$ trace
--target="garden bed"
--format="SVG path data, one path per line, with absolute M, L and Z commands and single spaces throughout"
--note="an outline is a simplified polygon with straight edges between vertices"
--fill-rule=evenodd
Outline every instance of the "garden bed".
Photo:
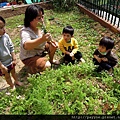
M 0 114 L 8 114 L 17 115 L 15 114 L 26 115 L 26 114 L 33 115 L 40 114 L 45 115 L 45 114 L 49 115 L 53 114 L 59 115 L 63 114 L 64 115 L 76 114 L 93 115 L 102 115 L 119 114 L 120 108 L 119 97 L 120 63 L 118 65 L 115 69 L 114 73 L 114 77 L 110 76 L 104 72 L 100 73 L 94 72 L 94 67 L 92 61 L 92 55 L 98 44 L 100 39 L 104 36 L 110 36 L 117 41 L 120 39 L 119 35 L 115 34 L 108 29 L 103 27 L 98 23 L 88 17 L 88 16 L 81 13 L 76 9 L 75 11 L 67 12 L 63 12 L 58 13 L 52 10 L 45 11 L 45 15 L 47 19 L 54 18 L 54 19 L 50 21 L 50 26 L 49 30 L 53 36 L 54 40 L 58 41 L 61 37 L 62 28 L 66 25 L 70 24 L 74 27 L 75 31 L 74 37 L 77 39 L 80 47 L 80 51 L 81 51 L 86 62 L 83 64 L 77 64 L 69 66 L 64 65 L 55 70 L 54 69 L 46 70 L 43 75 L 35 75 L 27 77 L 27 71 L 25 71 L 24 66 L 21 62 L 19 58 L 19 45 L 20 41 L 19 34 L 20 29 L 17 25 L 23 25 L 24 15 L 14 16 L 6 19 L 6 23 L 7 27 L 6 31 L 10 36 L 14 43 L 17 57 L 17 64 L 16 69 L 20 80 L 24 83 L 24 87 L 18 87 L 15 92 L 10 94 L 6 94 L 6 89 L 1 92 L 1 96 L 0 100 L 1 104 L 0 109 Z M 60 51 L 58 50 L 55 55 L 55 58 L 59 58 L 62 57 Z M 114 51 L 120 56 L 118 49 L 120 45 L 116 45 Z
M 10 7 L 9 5 L 7 9 L 7 7 L 5 8 L 0 8 L 0 15 L 5 18 L 8 18 L 14 16 L 19 15 L 24 13 L 28 5 L 29 7 L 29 4 L 28 4 L 24 4 L 20 5 L 14 5 Z M 39 5 L 45 9 L 49 9 L 53 7 L 48 3 L 46 2 L 47 3 L 41 2 L 39 3 L 35 3 L 33 4 L 38 4 Z

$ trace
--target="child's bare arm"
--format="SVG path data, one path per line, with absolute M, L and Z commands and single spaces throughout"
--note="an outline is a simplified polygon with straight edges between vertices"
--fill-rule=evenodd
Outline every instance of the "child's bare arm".
M 107 62 L 109 60 L 105 57 L 101 58 L 102 61 Z
M 100 63 L 102 59 L 100 58 L 96 55 L 94 55 L 94 58 Z
M 70 55 L 70 52 L 66 51 L 65 50 L 65 54 Z
M 12 61 L 13 60 L 12 62 L 14 66 L 15 65 L 17 64 L 16 57 L 14 52 L 11 53 L 12 57 Z

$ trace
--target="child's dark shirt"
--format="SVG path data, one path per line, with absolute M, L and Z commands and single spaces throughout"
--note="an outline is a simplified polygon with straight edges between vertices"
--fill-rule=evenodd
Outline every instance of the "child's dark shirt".
M 108 59 L 107 63 L 110 64 L 116 65 L 118 61 L 118 59 L 116 55 L 117 54 L 115 54 L 111 51 L 109 51 L 106 55 L 102 55 L 98 50 L 97 48 L 93 54 L 94 55 L 96 55 L 100 58 L 106 57 Z

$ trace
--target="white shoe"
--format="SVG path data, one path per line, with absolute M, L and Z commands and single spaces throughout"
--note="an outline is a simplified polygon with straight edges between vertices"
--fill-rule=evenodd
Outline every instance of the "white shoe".
M 15 85 L 11 88 L 11 92 L 15 91 L 16 89 Z
M 85 63 L 85 60 L 82 58 L 79 60 L 83 63 Z

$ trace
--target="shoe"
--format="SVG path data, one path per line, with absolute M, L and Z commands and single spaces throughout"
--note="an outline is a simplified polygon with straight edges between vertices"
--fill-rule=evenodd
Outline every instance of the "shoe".
M 97 69 L 96 67 L 96 72 L 101 72 L 103 69 L 100 65 Z
M 13 87 L 11 87 L 10 91 L 13 92 L 16 90 L 15 84 Z
M 58 60 L 53 60 L 52 62 L 50 61 L 51 64 L 59 65 L 60 63 L 60 61 Z
M 108 71 L 108 74 L 111 76 L 113 76 L 113 69 L 111 67 Z
M 79 60 L 83 63 L 85 63 L 85 60 L 82 58 Z

